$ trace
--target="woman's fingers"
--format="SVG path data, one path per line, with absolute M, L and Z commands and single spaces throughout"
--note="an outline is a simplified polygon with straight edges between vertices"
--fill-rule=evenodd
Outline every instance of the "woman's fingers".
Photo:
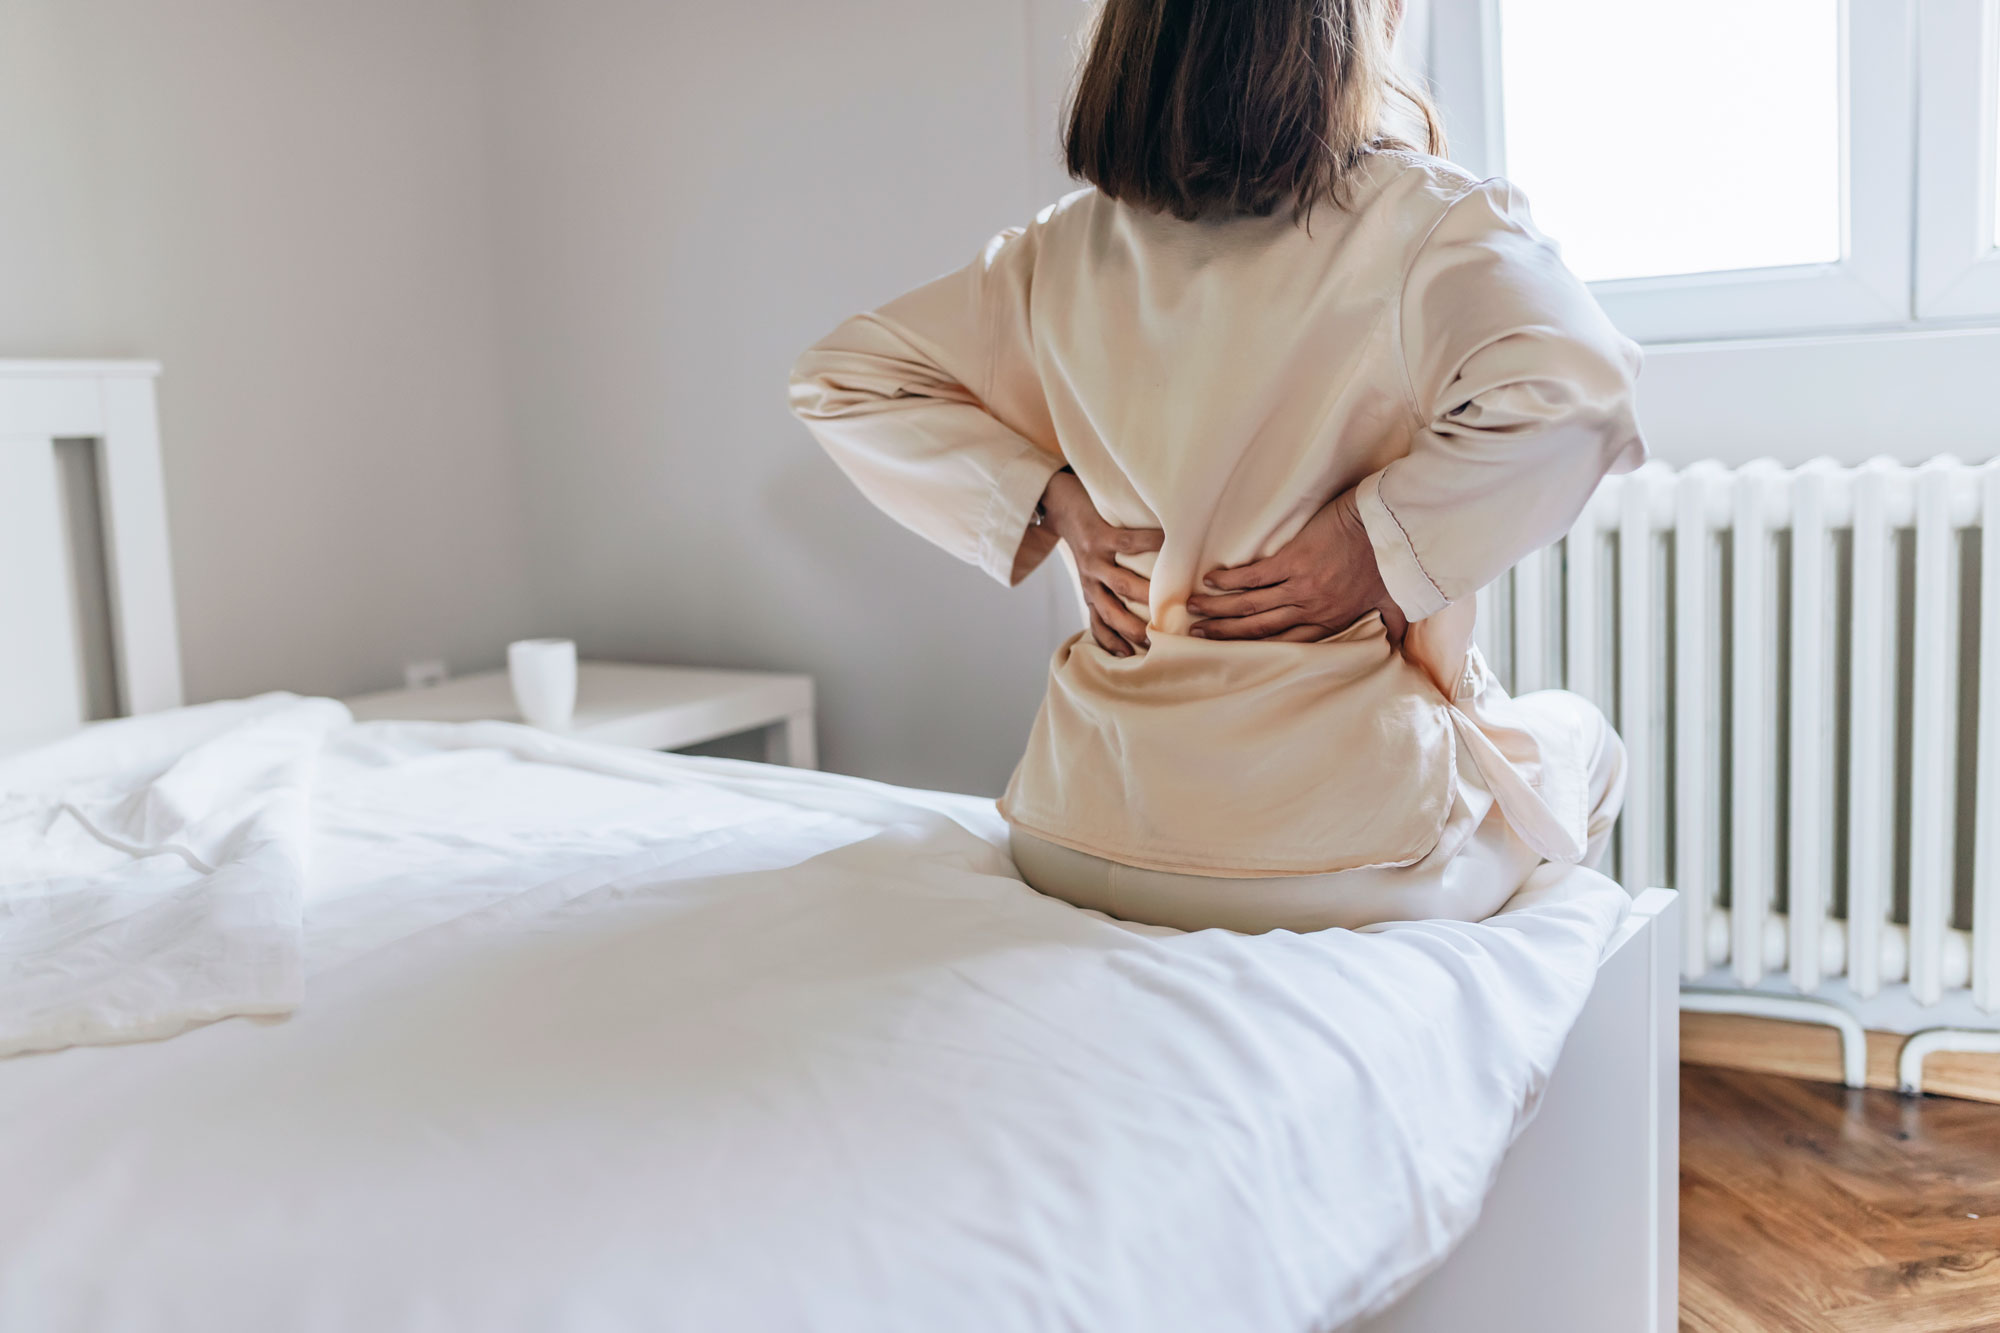
M 1245 616 L 1293 604 L 1291 591 L 1284 583 L 1237 592 L 1212 594 L 1198 592 L 1188 598 L 1187 607 L 1196 618 L 1232 618 Z
M 1239 640 L 1272 638 L 1281 632 L 1302 623 L 1303 612 L 1296 606 L 1286 606 L 1240 618 L 1207 620 L 1196 622 L 1189 631 L 1192 636 L 1208 639 L 1224 639 Z
M 1150 583 L 1145 577 L 1111 562 L 1107 562 L 1100 567 L 1089 571 L 1110 589 L 1118 598 L 1131 603 L 1148 604 L 1150 596 Z
M 1131 612 L 1112 590 L 1099 580 L 1092 580 L 1086 584 L 1086 598 L 1096 616 L 1132 646 L 1143 647 L 1147 645 L 1146 622 Z
M 1114 528 L 1110 548 L 1117 553 L 1132 554 L 1157 551 L 1162 549 L 1164 538 L 1162 529 Z
M 1212 570 L 1205 577 L 1204 582 L 1211 587 L 1223 590 L 1239 590 L 1267 586 L 1283 582 L 1288 572 L 1281 561 L 1282 551 L 1277 555 L 1236 567 Z
M 1093 639 L 1100 647 L 1116 656 L 1123 657 L 1132 656 L 1135 649 L 1106 624 L 1093 605 L 1089 611 L 1089 621 Z

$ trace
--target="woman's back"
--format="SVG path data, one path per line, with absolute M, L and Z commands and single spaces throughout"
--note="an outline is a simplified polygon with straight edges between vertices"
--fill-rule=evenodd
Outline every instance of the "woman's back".
M 1151 627 L 1157 632 L 1186 633 L 1186 601 L 1202 572 L 1271 554 L 1331 497 L 1403 455 L 1430 417 L 1415 401 L 1402 318 L 1404 277 L 1436 223 L 1477 184 L 1447 163 L 1406 153 L 1377 153 L 1354 183 L 1348 209 L 1322 206 L 1304 226 L 1283 215 L 1190 222 L 1121 205 L 1092 190 L 1074 194 L 988 255 L 996 319 L 1007 322 L 1016 303 L 1027 336 L 999 343 L 991 375 L 995 403 L 1045 401 L 1054 445 L 1085 484 L 1107 520 L 1122 527 L 1161 528 L 1167 539 L 1152 570 Z
M 1047 699 L 1002 807 L 1013 823 L 1055 842 L 1133 865 L 1217 875 L 1300 874 L 1415 861 L 1434 849 L 1451 806 L 1455 753 L 1449 699 L 1394 646 L 1373 616 L 1322 642 L 1210 642 L 1191 637 L 1187 600 L 1208 571 L 1272 555 L 1336 495 L 1360 484 L 1359 509 L 1389 592 L 1413 621 L 1464 600 L 1524 552 L 1559 536 L 1605 469 L 1632 466 L 1642 454 L 1629 402 L 1637 357 L 1532 227 L 1514 191 L 1414 153 L 1376 151 L 1354 172 L 1344 208 L 1322 203 L 1303 223 L 1284 215 L 1189 222 L 1082 191 L 990 245 L 976 263 L 844 326 L 799 362 L 793 405 L 871 498 L 910 526 L 1009 580 L 1027 508 L 1059 462 L 1073 469 L 1106 521 L 1164 532 L 1158 555 L 1125 558 L 1150 581 L 1147 652 L 1121 658 L 1080 635 L 1056 654 Z

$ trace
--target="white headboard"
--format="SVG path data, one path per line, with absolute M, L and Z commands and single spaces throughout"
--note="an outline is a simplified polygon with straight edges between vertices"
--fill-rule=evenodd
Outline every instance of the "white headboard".
M 0 752 L 64 735 L 88 720 L 178 706 L 183 699 L 154 390 L 158 365 L 143 362 L 0 361 Z

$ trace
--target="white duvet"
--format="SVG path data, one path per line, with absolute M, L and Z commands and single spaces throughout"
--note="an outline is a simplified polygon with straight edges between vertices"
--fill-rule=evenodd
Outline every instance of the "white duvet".
M 1381 1309 L 1439 1261 L 1470 1226 L 1500 1160 L 1537 1099 L 1625 905 L 1622 892 L 1589 872 L 1544 872 L 1494 921 L 1256 937 L 1134 929 L 1038 896 L 1014 878 L 992 804 L 813 773 L 590 747 L 503 725 L 348 724 L 338 704 L 275 697 L 116 723 L 0 766 L 0 1037 L 12 1050 L 187 1031 L 166 1041 L 79 1047 L 0 1060 L 0 1330 L 479 1330 L 1193 1331 L 1326 1329 Z

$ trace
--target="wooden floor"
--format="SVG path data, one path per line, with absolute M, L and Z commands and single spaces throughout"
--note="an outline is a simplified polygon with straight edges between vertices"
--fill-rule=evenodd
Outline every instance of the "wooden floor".
M 1713 1065 L 1834 1083 L 1842 1082 L 1841 1039 L 1836 1029 L 1828 1026 L 1722 1014 L 1683 1012 L 1680 1018 L 1680 1056 L 1683 1064 Z M 1933 1052 L 1923 1063 L 1923 1086 L 1926 1092 L 2000 1103 L 2000 1053 Z M 1867 1083 L 1872 1087 L 1895 1089 L 1898 1085 L 1898 1058 L 1906 1038 L 1900 1034 L 1874 1031 L 1867 1033 Z
M 1692 1064 L 1682 1069 L 1681 1234 L 1681 1330 L 1688 1333 L 2000 1333 L 2000 1106 L 1940 1097 L 1914 1098 Z

